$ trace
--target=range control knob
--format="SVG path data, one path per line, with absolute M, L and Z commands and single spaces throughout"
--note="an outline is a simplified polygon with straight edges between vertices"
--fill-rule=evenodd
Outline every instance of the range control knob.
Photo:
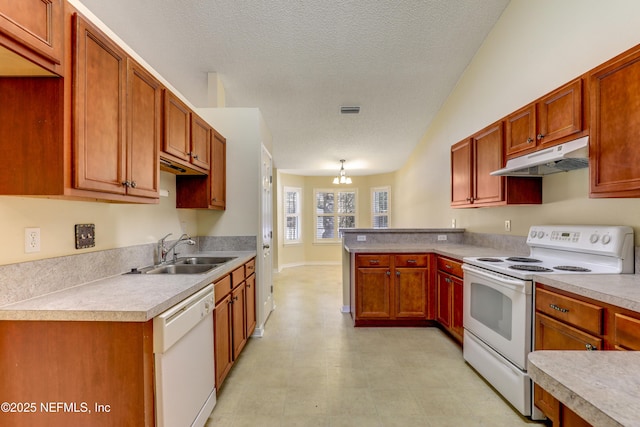
M 532 238 L 535 238 L 537 234 L 537 231 L 536 230 L 532 230 L 530 234 L 531 239 Z
M 592 234 L 590 237 L 590 242 L 593 244 L 597 243 L 600 237 L 598 234 Z
M 602 243 L 605 245 L 609 244 L 611 241 L 611 236 L 607 234 L 602 237 Z
M 545 233 L 544 231 L 540 231 L 537 236 L 539 239 L 543 239 L 545 237 Z

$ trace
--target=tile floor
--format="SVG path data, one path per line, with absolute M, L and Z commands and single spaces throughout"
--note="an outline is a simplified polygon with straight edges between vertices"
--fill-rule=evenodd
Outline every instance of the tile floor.
M 349 427 L 442 426 L 540 426 L 521 417 L 464 362 L 460 347 L 437 328 L 353 328 L 349 315 L 339 312 L 342 305 L 341 270 L 339 266 L 306 266 L 286 269 L 274 276 L 276 309 L 269 318 L 263 338 L 251 338 L 219 392 L 217 404 L 208 421 L 207 427 L 279 427 L 298 426 Z

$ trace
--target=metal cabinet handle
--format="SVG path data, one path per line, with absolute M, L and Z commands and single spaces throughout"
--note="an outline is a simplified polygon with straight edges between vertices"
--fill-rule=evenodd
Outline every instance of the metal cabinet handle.
M 550 307 L 555 310 L 564 313 L 568 313 L 569 311 L 569 309 L 566 309 L 558 306 L 554 304 L 550 304 Z
M 545 135 L 540 133 L 540 134 L 537 135 L 537 139 L 540 140 L 542 140 L 545 136 Z
M 413 259 L 409 259 L 408 261 L 407 259 L 407 264 L 417 264 L 417 261 Z
M 452 269 L 453 267 L 451 265 L 445 264 L 445 268 L 448 269 Z
M 597 349 L 596 347 L 589 343 L 588 342 L 585 346 L 586 351 L 596 351 Z
M 379 265 L 380 263 L 380 261 L 378 260 L 369 260 L 369 264 L 372 265 Z
M 135 181 L 132 181 L 130 184 L 130 185 L 132 188 L 136 188 L 137 184 Z
M 130 181 L 127 180 L 127 181 L 122 182 L 122 185 L 125 187 L 130 187 L 131 185 Z
M 533 141 L 533 139 L 529 137 L 526 142 L 528 143 L 532 143 Z
M 398 276 L 400 276 L 400 272 L 398 271 L 396 271 L 396 276 L 400 277 Z
M 387 271 L 386 274 L 388 276 L 392 275 L 391 274 L 390 271 Z

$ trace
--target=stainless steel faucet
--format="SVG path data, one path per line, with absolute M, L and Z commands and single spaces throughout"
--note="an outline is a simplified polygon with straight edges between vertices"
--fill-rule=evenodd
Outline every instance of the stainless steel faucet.
M 176 261 L 177 255 L 175 251 L 175 247 L 182 243 L 190 245 L 196 245 L 195 241 L 186 234 L 181 235 L 180 238 L 167 247 L 165 245 L 165 240 L 173 233 L 169 233 L 158 241 L 158 252 L 160 259 L 159 264 L 166 263 L 166 258 L 169 252 L 173 250 L 173 260 Z

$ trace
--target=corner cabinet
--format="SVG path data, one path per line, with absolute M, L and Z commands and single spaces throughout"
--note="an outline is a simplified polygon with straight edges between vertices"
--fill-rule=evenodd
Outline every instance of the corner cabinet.
M 536 284 L 535 293 L 535 350 L 573 350 L 580 351 L 611 350 L 640 350 L 640 313 L 614 306 L 540 284 Z M 555 398 L 551 393 L 534 383 L 534 403 L 552 422 L 553 427 L 589 426 L 589 424 Z
M 430 276 L 433 254 L 358 254 L 355 257 L 355 326 L 392 325 L 427 325 L 427 320 L 431 318 L 433 300 Z
M 507 177 L 491 176 L 490 172 L 502 168 L 504 160 L 504 145 L 503 122 L 499 121 L 451 147 L 451 208 L 462 208 L 519 204 L 542 204 L 542 182 L 540 177 Z
M 590 148 L 590 198 L 618 197 L 640 197 L 640 147 L 637 142 L 640 131 L 640 45 L 614 58 L 589 72 L 591 115 Z

